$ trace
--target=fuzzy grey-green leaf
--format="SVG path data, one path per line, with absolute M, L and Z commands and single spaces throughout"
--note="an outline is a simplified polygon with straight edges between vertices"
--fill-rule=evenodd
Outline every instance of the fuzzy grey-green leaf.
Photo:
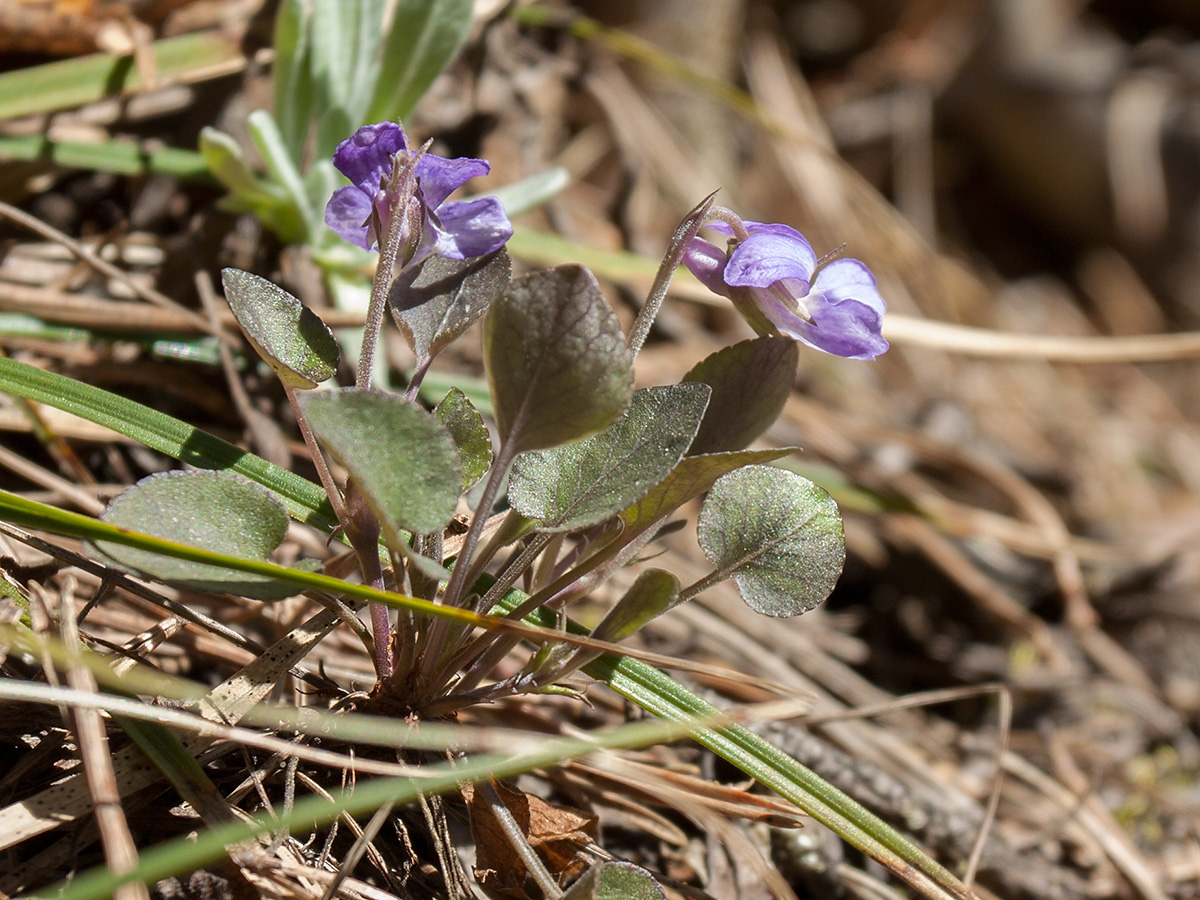
M 176 471 L 148 476 L 113 499 L 101 519 L 109 524 L 242 559 L 266 560 L 286 536 L 288 517 L 282 503 L 265 489 L 237 475 L 218 471 Z M 124 569 L 138 571 L 156 579 L 201 590 L 224 592 L 267 599 L 295 594 L 295 588 L 266 578 L 212 565 L 190 562 L 108 542 L 97 542 L 95 548 Z
M 512 282 L 490 309 L 483 322 L 484 359 L 501 441 L 510 443 L 513 451 L 544 449 L 587 437 L 611 425 L 628 407 L 633 389 L 632 358 L 617 320 L 589 269 L 571 265 L 533 272 Z
M 530 451 L 517 457 L 510 477 L 509 496 L 511 506 L 526 517 L 541 520 L 540 530 L 567 531 L 602 522 L 631 505 L 665 479 L 682 458 L 697 431 L 708 400 L 709 387 L 699 384 L 681 384 L 648 388 L 636 391 L 628 410 L 612 426 L 584 440 L 545 450 Z
M 338 347 L 332 332 L 316 315 L 291 294 L 266 279 L 238 269 L 226 268 L 221 273 L 227 299 L 240 326 L 256 350 L 286 385 L 299 388 L 312 388 L 331 377 L 335 373 L 338 361 Z
M 842 523 L 836 504 L 824 490 L 796 473 L 768 466 L 747 466 L 722 477 L 714 484 L 702 508 L 698 523 L 698 539 L 703 552 L 724 576 L 733 578 L 745 602 L 758 613 L 780 617 L 797 615 L 815 607 L 831 593 L 844 565 L 845 551 Z
M 318 439 L 344 465 L 385 528 L 395 537 L 402 530 L 419 533 L 439 531 L 450 521 L 461 489 L 462 475 L 458 451 L 450 432 L 431 414 L 395 394 L 343 389 L 309 394 L 300 398 L 300 408 Z
M 702 423 L 689 451 L 689 455 L 742 450 L 775 422 L 791 391 L 799 356 L 797 342 L 790 338 L 765 336 L 744 341 L 717 351 L 696 365 L 681 381 L 707 383 L 712 389 L 712 396 Z
M 463 474 L 462 490 L 466 491 L 486 473 L 492 462 L 493 453 L 490 435 L 482 416 L 460 388 L 452 388 L 434 409 L 434 415 L 447 429 L 458 446 Z
M 507 253 L 502 249 L 486 256 L 457 261 L 433 255 L 419 266 L 403 269 L 393 282 L 389 292 L 389 308 L 421 364 L 434 357 L 482 315 L 511 279 L 511 261 Z

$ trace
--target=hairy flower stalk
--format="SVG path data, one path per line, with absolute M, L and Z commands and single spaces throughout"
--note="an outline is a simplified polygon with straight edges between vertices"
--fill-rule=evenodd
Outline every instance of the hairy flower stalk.
M 500 203 L 492 197 L 465 201 L 447 201 L 448 196 L 471 179 L 488 173 L 491 165 L 485 160 L 466 158 L 447 159 L 428 152 L 429 144 L 411 150 L 401 124 L 385 122 L 362 127 L 335 149 L 333 164 L 352 184 L 336 189 L 326 208 L 326 225 L 350 243 L 380 253 L 368 307 L 355 387 L 368 391 L 388 294 L 397 268 L 414 267 L 435 254 L 455 261 L 488 254 L 502 247 L 512 235 L 512 227 Z M 379 565 L 377 546 L 379 527 L 368 505 L 360 501 L 352 483 L 346 494 L 347 521 L 343 523 L 364 568 L 364 578 L 375 587 L 383 588 L 383 574 Z M 395 669 L 387 607 L 372 603 L 371 614 L 377 672 L 384 679 Z
M 717 294 L 727 297 L 755 331 L 763 335 L 779 334 L 791 337 L 815 349 L 853 359 L 873 359 L 888 349 L 888 342 L 880 335 L 886 304 L 877 289 L 875 278 L 865 264 L 856 259 L 841 258 L 822 266 L 811 246 L 801 233 L 787 225 L 745 222 L 724 207 L 712 207 L 706 227 L 729 236 L 727 251 L 699 237 L 693 238 L 682 261 L 702 283 Z

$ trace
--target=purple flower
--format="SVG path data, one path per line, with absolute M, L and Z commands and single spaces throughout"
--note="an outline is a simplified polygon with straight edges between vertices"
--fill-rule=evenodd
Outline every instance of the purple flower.
M 729 254 L 706 240 L 695 238 L 684 255 L 684 264 L 713 292 L 729 298 L 758 334 L 782 334 L 829 353 L 853 359 L 873 359 L 887 350 L 889 345 L 881 334 L 882 317 L 887 305 L 877 290 L 875 278 L 863 263 L 855 259 L 838 259 L 818 269 L 817 257 L 808 241 L 797 230 L 785 225 L 746 222 L 750 237 L 735 246 Z M 728 224 L 718 221 L 707 226 L 727 235 L 734 232 Z
M 410 264 L 433 254 L 456 260 L 483 255 L 502 247 L 514 231 L 499 201 L 488 198 L 446 203 L 445 198 L 472 178 L 489 173 L 490 165 L 486 160 L 466 158 L 449 159 L 426 153 L 414 166 L 417 185 L 409 204 L 420 205 L 411 211 L 422 224 L 420 239 Z M 353 183 L 335 190 L 326 209 L 325 221 L 332 230 L 351 243 L 366 249 L 377 248 L 387 231 L 397 192 L 391 185 L 395 158 L 403 160 L 411 153 L 401 124 L 386 122 L 362 127 L 336 148 L 333 159 L 336 168 Z

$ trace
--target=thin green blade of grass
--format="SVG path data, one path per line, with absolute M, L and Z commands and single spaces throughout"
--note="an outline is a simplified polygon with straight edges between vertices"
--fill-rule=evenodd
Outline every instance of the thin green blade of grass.
M 336 527 L 336 519 L 324 493 L 318 486 L 259 457 L 181 421 L 135 402 L 95 387 L 6 358 L 0 358 L 0 389 L 34 402 L 57 408 L 106 427 L 173 458 L 197 467 L 232 471 L 259 483 L 278 494 L 292 517 L 327 532 Z
M 115 174 L 139 176 L 150 174 L 164 174 L 191 180 L 213 181 L 208 165 L 201 154 L 195 151 L 169 147 L 148 148 L 131 141 L 62 141 L 39 135 L 0 136 L 0 161 L 46 161 L 63 167 L 110 172 Z
M 0 357 L 0 388 L 92 420 L 181 459 L 163 445 L 167 443 L 194 458 L 203 458 L 211 469 L 221 467 L 212 454 L 241 467 L 233 469 L 280 494 L 302 521 L 311 518 L 324 498 L 317 486 L 180 421 L 104 391 Z M 692 737 L 829 825 L 843 838 L 883 862 L 890 859 L 897 874 L 927 894 L 931 882 L 960 897 L 969 894 L 953 875 L 896 831 L 841 792 L 749 730 L 737 727 L 701 730 Z M 711 706 L 653 667 L 628 659 L 601 659 L 591 664 L 595 677 L 616 682 L 611 685 L 658 716 L 678 718 Z M 268 564 L 232 559 L 149 538 L 144 548 L 170 554 L 181 551 L 194 555 L 183 557 L 279 577 L 301 585 L 424 610 L 422 601 Z M 98 526 L 103 523 L 33 504 L 41 509 Z M 451 617 L 446 607 L 435 605 L 429 614 Z M 468 624 L 491 625 L 497 620 L 480 616 Z M 197 454 L 196 447 L 208 448 L 205 454 Z M 137 433 L 126 432 L 121 426 L 132 427 Z M 100 539 L 115 539 L 108 531 Z M 25 505 L 31 502 L 7 495 Z M 280 485 L 290 485 L 286 495 Z M 151 445 L 141 434 L 157 442 Z
M 4 119 L 71 108 L 108 97 L 117 96 L 148 88 L 131 55 L 106 54 L 102 53 L 25 68 L 0 75 L 0 119 Z M 244 57 L 236 40 L 218 29 L 154 41 L 150 48 L 154 56 L 157 80 L 168 82 L 200 79 L 225 74 L 233 67 L 244 63 Z
M 316 796 L 298 800 L 290 811 L 272 818 L 261 817 L 251 822 L 233 822 L 203 831 L 197 835 L 174 838 L 141 853 L 136 868 L 119 875 L 104 867 L 96 867 L 75 877 L 69 885 L 58 885 L 34 896 L 56 897 L 60 900 L 105 900 L 121 885 L 133 882 L 152 884 L 161 879 L 197 868 L 225 856 L 228 849 L 264 833 L 276 833 L 283 828 L 295 833 L 331 822 L 342 814 L 364 815 L 387 803 L 406 803 L 431 794 L 450 792 L 463 783 L 491 778 L 507 778 L 538 768 L 556 765 L 568 759 L 582 757 L 599 749 L 637 748 L 676 739 L 685 733 L 686 727 L 674 721 L 635 722 L 606 735 L 548 741 L 536 751 L 519 754 L 487 754 L 471 760 L 444 763 L 429 767 L 432 776 L 417 783 L 408 778 L 379 778 L 358 782 L 352 790 L 341 793 L 332 801 Z

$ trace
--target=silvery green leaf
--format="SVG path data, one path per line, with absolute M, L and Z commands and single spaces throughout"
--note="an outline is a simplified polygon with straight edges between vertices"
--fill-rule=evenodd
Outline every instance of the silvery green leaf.
M 388 304 L 394 318 L 416 354 L 418 366 L 424 365 L 479 318 L 509 283 L 511 276 L 511 261 L 507 253 L 502 249 L 486 256 L 456 261 L 433 255 L 418 266 L 403 269 L 393 282 L 389 292 Z
M 707 384 L 712 388 L 712 397 L 698 433 L 689 451 L 689 455 L 740 450 L 747 446 L 775 422 L 791 392 L 798 360 L 797 341 L 784 337 L 758 337 L 719 350 L 695 366 L 682 380 Z
M 571 265 L 534 272 L 510 283 L 484 318 L 484 358 L 500 437 L 516 451 L 548 448 L 586 437 L 611 425 L 627 409 L 633 392 L 632 359 L 615 315 L 604 299 L 594 276 L 586 268 Z
M 462 490 L 466 491 L 486 473 L 492 462 L 493 454 L 490 435 L 482 416 L 463 392 L 457 388 L 452 388 L 434 409 L 434 415 L 447 429 L 458 446 L 463 474 Z
M 732 577 L 746 603 L 758 613 L 780 617 L 797 615 L 813 608 L 832 592 L 846 559 L 842 523 L 836 504 L 825 491 L 796 473 L 768 466 L 747 466 L 722 477 L 714 484 L 703 505 L 698 522 L 698 539 L 703 552 L 725 577 Z
M 398 0 L 382 51 L 382 65 L 377 76 L 365 119 L 369 122 L 402 119 L 408 115 L 435 79 L 448 65 L 465 39 L 471 23 L 475 0 Z
M 458 451 L 448 430 L 433 415 L 395 394 L 346 389 L 305 394 L 298 399 L 301 411 L 319 440 L 345 467 L 389 535 L 389 545 L 397 546 L 399 531 L 427 533 L 441 530 L 451 519 L 463 481 Z
M 596 863 L 562 894 L 561 900 L 665 900 L 666 894 L 648 871 L 627 861 L 619 860 L 610 860 Z
M 281 502 L 268 491 L 244 478 L 225 472 L 208 470 L 188 471 L 180 470 L 148 476 L 113 499 L 101 517 L 102 522 L 233 557 L 264 562 L 286 536 L 288 516 Z M 180 560 L 136 548 L 98 541 L 94 547 L 125 570 L 137 571 L 155 579 L 199 590 L 222 592 L 267 599 L 290 596 L 296 589 L 268 578 L 208 564 Z
M 570 172 L 563 167 L 555 166 L 492 191 L 490 195 L 499 201 L 510 219 L 536 208 L 562 192 L 570 184 Z
M 680 460 L 696 434 L 708 400 L 708 386 L 697 384 L 680 384 L 636 390 L 628 410 L 613 425 L 589 438 L 554 448 L 523 453 L 515 459 L 508 488 L 510 505 L 524 516 L 541 521 L 540 531 L 570 531 L 604 521 L 632 504 L 665 479 Z
M 334 375 L 338 361 L 338 347 L 331 331 L 315 314 L 291 294 L 266 279 L 238 269 L 226 268 L 221 274 L 227 300 L 241 328 L 255 349 L 284 383 L 292 387 L 310 389 Z

